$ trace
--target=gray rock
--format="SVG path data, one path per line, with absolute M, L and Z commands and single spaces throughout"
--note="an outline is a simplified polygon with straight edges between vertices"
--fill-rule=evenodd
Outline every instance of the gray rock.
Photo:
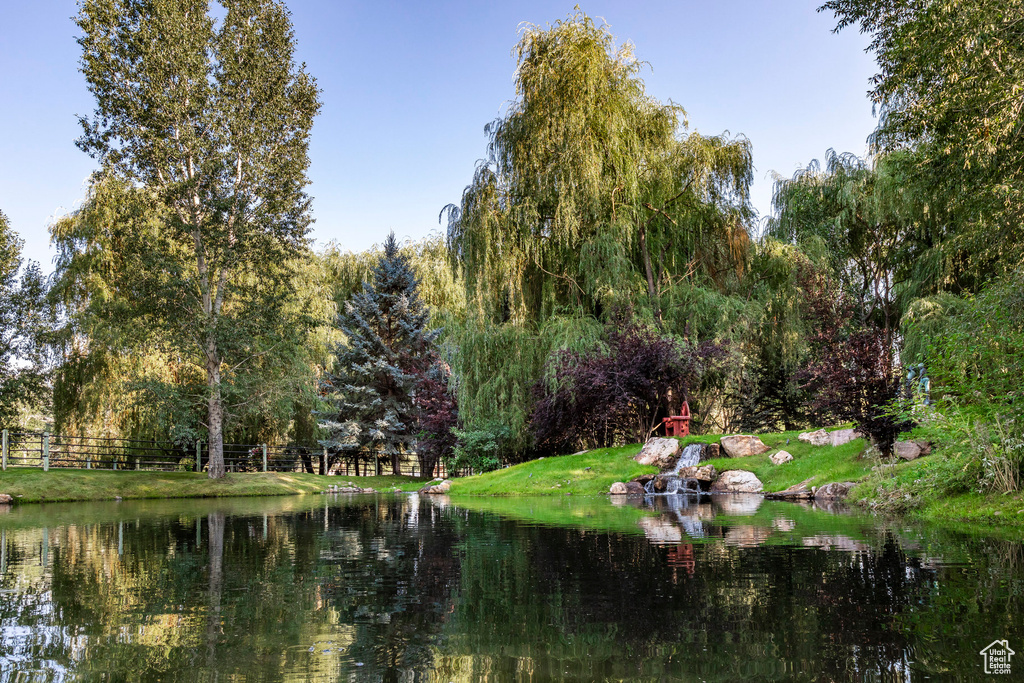
M 793 460 L 794 459 L 792 455 L 786 451 L 781 450 L 776 453 L 770 456 L 769 455 L 769 460 L 775 465 L 780 465 Z
M 711 482 L 715 480 L 717 473 L 713 465 L 703 465 L 705 466 L 681 467 L 678 474 L 679 478 L 687 478 L 702 481 Z
M 815 431 L 802 433 L 798 436 L 798 440 L 814 446 L 819 446 L 830 445 L 832 442 L 831 436 L 823 429 Z
M 438 484 L 425 486 L 418 493 L 425 494 L 434 495 L 447 494 L 451 488 L 452 482 L 449 480 L 445 480 Z
M 740 470 L 731 470 L 722 473 L 712 485 L 711 490 L 714 493 L 757 493 L 763 491 L 763 483 L 751 472 Z
M 706 444 L 701 454 L 700 461 L 722 457 L 721 447 L 717 444 L 714 443 L 710 444 Z
M 662 469 L 672 466 L 679 455 L 681 448 L 679 441 L 672 438 L 665 438 L 651 437 L 643 447 L 641 451 L 633 459 L 640 464 L 657 466 Z
M 843 500 L 855 486 L 855 482 L 839 482 L 837 483 L 829 483 L 822 486 L 817 489 L 814 496 L 815 500 Z
M 831 432 L 829 434 L 832 446 L 840 446 L 850 442 L 860 437 L 856 430 L 852 428 L 848 429 L 844 429 Z
M 782 491 L 776 492 L 766 493 L 765 497 L 770 499 L 785 500 L 811 500 L 814 496 L 814 489 L 810 485 L 811 479 L 808 479 L 798 484 L 796 484 Z
M 613 495 L 626 495 L 628 492 L 628 490 L 625 483 L 621 482 L 614 482 L 610 488 L 609 493 Z
M 729 457 L 745 457 L 762 453 L 770 450 L 758 437 L 749 435 L 736 435 L 721 437 L 720 442 L 721 447 Z
M 894 443 L 894 454 L 901 459 L 907 461 L 911 461 L 916 459 L 922 455 L 922 449 L 916 442 L 910 441 L 903 441 Z
M 644 486 L 635 481 L 625 482 L 626 491 L 626 495 L 644 495 L 645 491 Z

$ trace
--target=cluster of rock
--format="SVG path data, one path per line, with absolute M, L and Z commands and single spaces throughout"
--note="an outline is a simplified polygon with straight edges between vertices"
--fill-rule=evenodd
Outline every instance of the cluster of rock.
M 820 429 L 815 431 L 802 433 L 798 437 L 799 441 L 815 446 L 840 446 L 862 437 L 855 429 L 845 429 L 829 432 L 824 429 Z
M 349 486 L 344 486 L 332 485 L 323 493 L 376 493 L 377 491 L 372 488 L 362 488 L 351 484 L 351 481 Z
M 425 494 L 447 494 L 450 490 L 452 483 L 450 480 L 442 480 L 439 484 L 423 486 L 418 493 Z
M 763 493 L 764 485 L 753 472 L 742 470 L 729 470 L 719 474 L 712 465 L 700 465 L 676 468 L 682 448 L 677 439 L 663 438 L 651 438 L 633 459 L 640 464 L 659 467 L 662 473 L 655 475 L 643 475 L 629 482 L 615 482 L 608 492 L 613 495 L 639 495 L 674 491 L 672 484 L 681 480 L 688 480 L 696 483 L 700 491 L 715 493 Z M 772 450 L 755 435 L 732 435 L 722 437 L 718 444 L 703 444 L 698 462 L 719 457 L 741 458 L 764 453 Z M 831 483 L 818 488 L 810 486 L 808 480 L 782 492 L 766 494 L 770 498 L 794 500 L 842 500 L 855 485 L 851 482 Z M 799 435 L 799 440 L 817 446 L 842 445 L 860 437 L 854 429 L 845 429 L 832 432 L 820 430 Z M 794 457 L 784 449 L 768 456 L 773 465 L 779 466 L 792 461 Z
M 792 486 L 782 491 L 764 494 L 766 498 L 780 500 L 841 500 L 846 497 L 856 484 L 852 482 L 845 482 L 829 483 L 819 487 L 811 486 L 809 479 Z
M 669 438 L 651 438 L 633 459 L 640 464 L 657 466 L 663 471 L 657 475 L 643 475 L 629 482 L 615 482 L 608 492 L 613 495 L 642 495 L 650 489 L 655 493 L 663 493 L 671 482 L 681 480 L 691 480 L 699 486 L 699 490 L 717 493 L 759 493 L 763 491 L 763 484 L 751 471 L 731 470 L 719 474 L 712 465 L 698 465 L 675 468 L 683 448 L 678 440 Z M 743 457 L 771 450 L 762 443 L 757 436 L 724 436 L 718 444 L 703 444 L 699 461 L 720 457 L 723 451 L 730 457 Z

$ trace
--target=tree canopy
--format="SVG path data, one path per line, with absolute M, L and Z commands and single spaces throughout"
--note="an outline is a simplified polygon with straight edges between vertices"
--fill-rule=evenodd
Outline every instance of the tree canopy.
M 294 38 L 286 8 L 274 0 L 223 0 L 223 17 L 216 20 L 205 0 L 85 0 L 78 15 L 83 74 L 97 105 L 92 117 L 83 117 L 79 147 L 101 161 L 103 172 L 140 189 L 155 206 L 157 219 L 149 224 L 148 247 L 133 254 L 144 261 L 132 273 L 147 280 L 136 288 L 141 296 L 123 300 L 151 325 L 163 327 L 201 357 L 206 379 L 207 408 L 205 421 L 210 443 L 210 477 L 223 476 L 224 375 L 277 347 L 263 332 L 282 329 L 278 318 L 289 289 L 290 270 L 282 266 L 306 249 L 310 198 L 305 194 L 309 131 L 319 107 L 317 84 L 294 60 Z

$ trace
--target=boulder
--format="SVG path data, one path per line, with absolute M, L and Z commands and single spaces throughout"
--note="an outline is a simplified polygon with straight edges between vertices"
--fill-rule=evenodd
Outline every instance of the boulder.
M 760 454 L 770 450 L 758 437 L 747 435 L 724 436 L 720 440 L 721 447 L 729 457 L 743 457 Z
M 625 482 L 626 491 L 626 495 L 644 495 L 645 491 L 644 486 L 635 481 Z
M 751 472 L 740 470 L 731 470 L 722 473 L 712 485 L 711 490 L 714 493 L 757 493 L 763 491 L 763 483 Z
M 644 486 L 653 479 L 658 475 L 650 474 L 647 474 L 636 477 L 633 481 L 641 485 Z
M 679 441 L 672 438 L 665 438 L 652 437 L 646 443 L 638 454 L 633 459 L 640 464 L 658 466 L 661 470 L 672 466 L 678 458 L 681 448 Z
M 701 454 L 700 461 L 722 457 L 720 445 L 712 442 L 712 444 L 706 444 Z
M 612 495 L 626 495 L 628 492 L 628 490 L 625 483 L 621 482 L 616 482 L 611 485 L 609 492 Z
M 850 442 L 860 437 L 860 436 L 855 429 L 852 428 L 848 429 L 843 429 L 834 431 L 829 433 L 832 446 L 840 446 Z
M 816 431 L 801 433 L 798 437 L 799 441 L 807 443 L 814 446 L 819 446 L 830 445 L 832 442 L 831 436 L 823 428 Z
M 13 497 L 8 494 L 0 494 L 0 504 L 12 504 L 14 501 Z
M 838 482 L 836 483 L 829 483 L 822 486 L 817 489 L 814 495 L 815 500 L 843 500 L 856 485 L 854 482 Z
M 914 444 L 918 445 L 921 450 L 920 456 L 925 456 L 931 454 L 932 450 L 932 444 L 925 440 L 921 439 L 917 439 L 912 441 Z
M 705 466 L 681 467 L 678 474 L 679 478 L 685 478 L 694 479 L 700 481 L 711 482 L 715 480 L 717 473 L 713 465 L 703 465 Z
M 445 480 L 438 484 L 425 486 L 418 493 L 427 494 L 447 494 L 451 487 L 452 482 L 449 480 Z
M 910 441 L 899 441 L 894 443 L 894 454 L 901 459 L 908 461 L 914 460 L 922 455 L 922 449 L 916 442 Z
M 769 460 L 775 465 L 780 465 L 784 463 L 792 461 L 794 459 L 792 455 L 786 451 L 781 450 L 776 453 L 770 456 L 769 455 Z
M 770 499 L 785 500 L 811 500 L 814 496 L 814 488 L 810 486 L 811 479 L 808 479 L 779 492 L 766 493 L 765 497 Z

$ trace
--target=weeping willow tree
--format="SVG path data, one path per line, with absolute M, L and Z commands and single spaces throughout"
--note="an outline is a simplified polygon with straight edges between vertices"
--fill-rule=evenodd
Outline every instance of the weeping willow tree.
M 581 11 L 546 28 L 527 26 L 513 52 L 518 64 L 514 98 L 505 115 L 484 128 L 489 139 L 487 159 L 479 163 L 459 205 L 447 207 L 449 249 L 465 283 L 468 320 L 457 341 L 460 408 L 464 420 L 499 418 L 519 434 L 530 407 L 529 389 L 536 381 L 547 353 L 567 343 L 587 343 L 597 338 L 598 323 L 616 309 L 632 309 L 669 332 L 713 334 L 723 318 L 715 312 L 745 267 L 749 243 L 748 228 L 753 214 L 747 199 L 752 170 L 750 143 L 744 137 L 706 136 L 688 132 L 685 112 L 677 103 L 661 103 L 647 94 L 631 44 L 617 46 L 607 26 L 599 26 Z M 705 330 L 686 329 L 698 308 Z
M 930 238 L 934 223 L 928 204 L 907 181 L 905 172 L 908 161 L 903 155 L 867 160 L 829 150 L 824 169 L 816 159 L 790 179 L 776 178 L 773 202 L 775 213 L 768 223 L 768 234 L 786 243 L 806 245 L 813 239 L 823 243 L 829 267 L 859 304 L 859 313 L 864 321 L 871 320 L 889 330 L 895 329 L 911 301 L 942 286 L 942 255 L 931 247 Z
M 463 270 L 469 303 L 489 319 L 536 323 L 564 310 L 599 315 L 614 305 L 643 303 L 660 320 L 663 297 L 679 283 L 702 277 L 719 282 L 743 267 L 748 239 L 747 226 L 752 214 L 747 198 L 752 169 L 750 144 L 746 139 L 688 133 L 684 110 L 674 103 L 662 104 L 647 94 L 631 44 L 617 47 L 607 28 L 578 13 L 548 28 L 526 27 L 514 52 L 518 61 L 516 97 L 505 116 L 488 125 L 488 158 L 479 164 L 459 206 L 448 207 L 448 242 Z

